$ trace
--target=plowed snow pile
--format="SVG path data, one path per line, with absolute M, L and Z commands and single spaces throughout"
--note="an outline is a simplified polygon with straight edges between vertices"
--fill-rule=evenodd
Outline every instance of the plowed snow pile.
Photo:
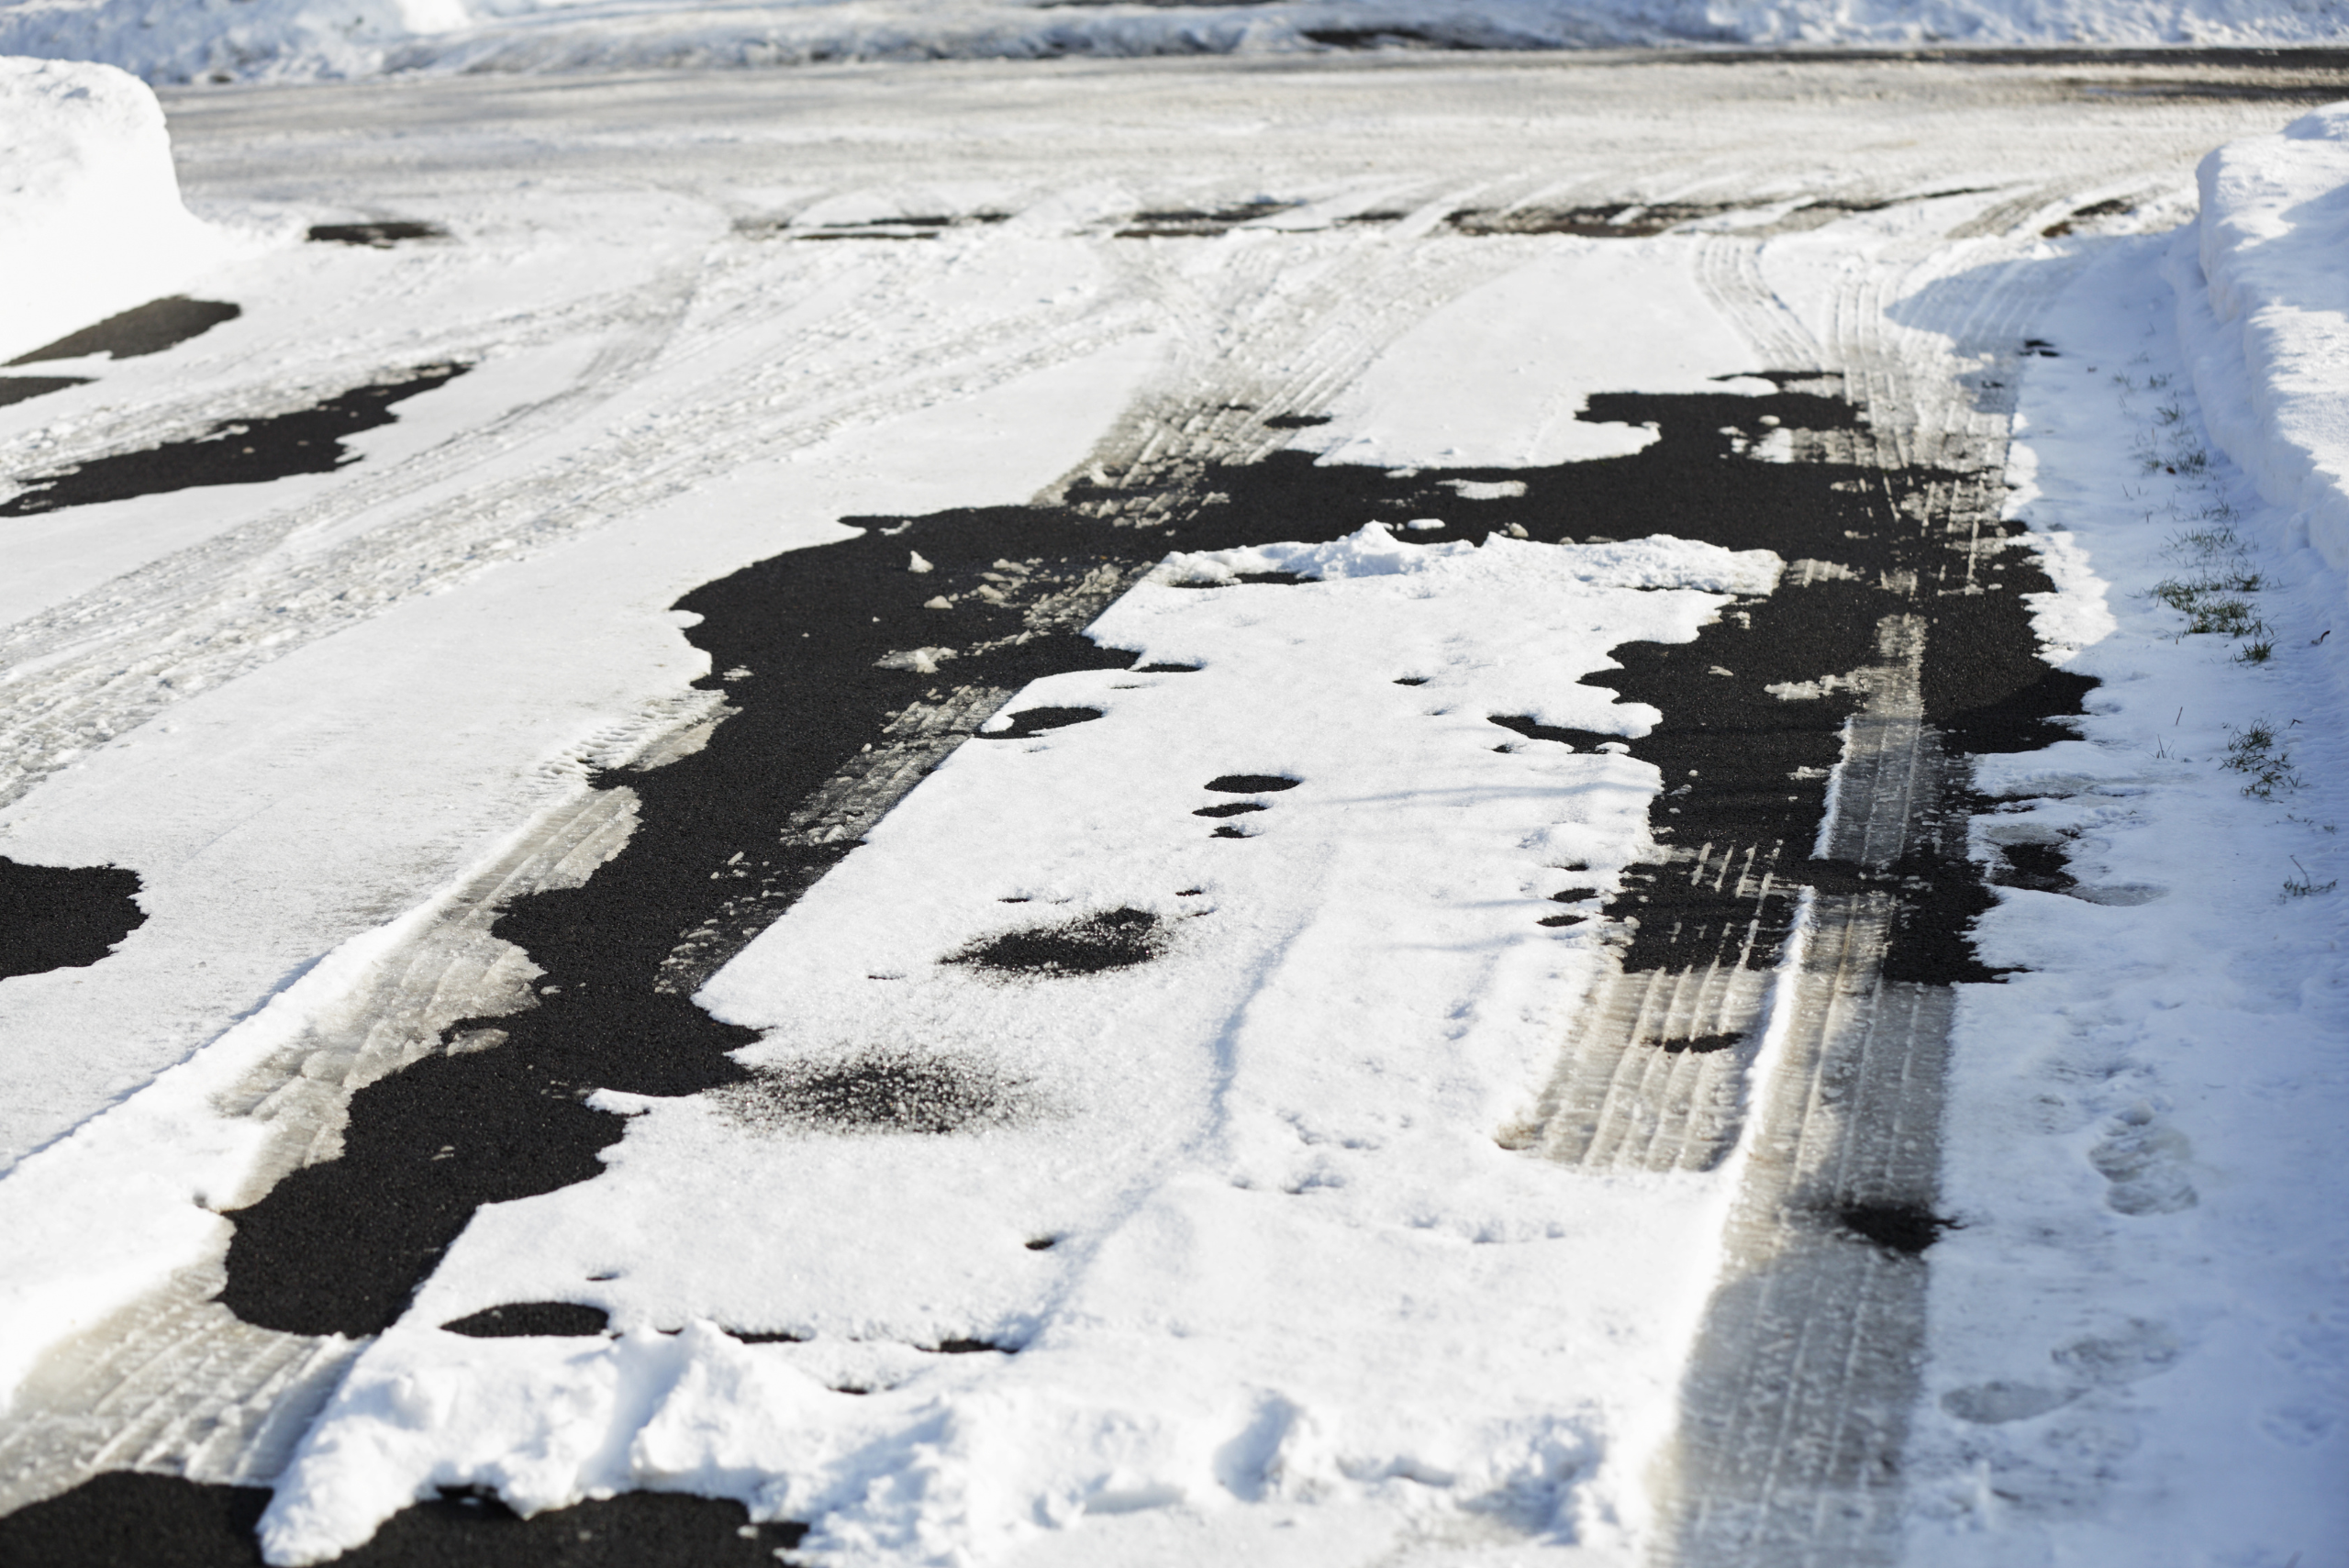
M 2192 232 L 2199 242 L 2173 257 L 2173 281 L 2179 290 L 2181 339 L 2210 431 L 2271 504 L 2291 514 L 2291 527 L 2335 568 L 2349 567 L 2349 272 L 2341 262 L 2349 247 L 2349 105 L 2335 105 L 2302 117 L 2274 137 L 2239 140 L 2213 153 L 2199 171 L 2203 216 Z
M 227 258 L 231 241 L 188 214 L 181 204 L 163 116 L 151 90 L 117 69 L 51 60 L 0 58 L 0 360 L 40 345 L 72 328 L 173 289 Z
M 2340 0 L 2282 6 L 2264 0 L 1892 0 L 1711 3 L 1697 0 L 1286 0 L 1270 5 L 1066 0 L 812 0 L 800 4 L 710 4 L 682 0 L 202 0 L 160 8 L 148 0 L 16 0 L 0 9 L 0 50 L 114 62 L 159 83 L 353 77 L 391 71 L 627 69 L 784 64 L 819 61 L 1293 52 L 1331 47 L 1541 49 L 1675 44 L 2230 45 L 2316 43 L 2338 39 L 2349 17 Z

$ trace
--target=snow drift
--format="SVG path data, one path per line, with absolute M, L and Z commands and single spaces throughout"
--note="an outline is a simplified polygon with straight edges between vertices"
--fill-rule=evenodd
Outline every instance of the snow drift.
M 2349 23 L 2343 0 L 1276 0 L 1271 4 L 1186 5 L 1180 0 L 189 0 L 163 8 L 147 0 L 8 0 L 0 6 L 0 51 L 112 62 L 157 83 L 352 77 L 391 71 L 534 71 L 792 64 L 821 61 L 1307 51 L 1333 46 L 1512 49 L 1708 43 L 1786 45 L 2280 44 L 2335 41 Z
M 8 309 L 0 318 L 0 360 L 39 346 L 79 326 L 175 289 L 230 253 L 232 241 L 189 214 L 182 206 L 162 113 L 151 90 L 132 76 L 110 66 L 0 57 L 0 284 Z
M 2180 339 L 2211 433 L 2270 503 L 2294 515 L 2293 527 L 2336 568 L 2349 567 L 2349 272 L 2340 262 L 2349 240 L 2349 103 L 2305 115 L 2278 134 L 2234 142 L 2210 154 L 2199 168 L 2202 209 L 2197 224 L 2183 231 L 2169 264 L 2178 292 Z

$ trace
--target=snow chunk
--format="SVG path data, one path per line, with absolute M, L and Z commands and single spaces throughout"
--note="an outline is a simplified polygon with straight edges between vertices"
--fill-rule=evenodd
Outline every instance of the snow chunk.
M 1520 497 L 1527 494 L 1527 484 L 1518 480 L 1486 482 L 1453 478 L 1442 483 L 1463 499 L 1475 500 L 1508 499 Z
M 1765 594 L 1774 589 L 1786 563 L 1769 550 L 1733 551 L 1715 545 L 1663 535 L 1621 543 L 1553 546 L 1492 535 L 1480 544 L 1464 540 L 1423 546 L 1397 539 L 1384 524 L 1374 521 L 1342 539 L 1324 544 L 1278 543 L 1213 552 L 1174 552 L 1151 574 L 1151 580 L 1168 584 L 1229 584 L 1248 576 L 1275 573 L 1321 581 L 1454 570 L 1480 551 L 1492 572 L 1569 579 L 1592 586 L 1648 589 L 1684 588 L 1713 593 Z
M 2097 644 L 2118 629 L 2118 622 L 2108 603 L 2108 584 L 2096 571 L 2088 554 L 2068 531 L 2050 531 L 2031 536 L 2054 586 L 2053 592 L 2026 595 L 2043 657 L 2058 665 L 2069 663 L 2080 650 Z
M 942 662 L 959 657 L 958 651 L 951 647 L 940 646 L 927 646 L 908 651 L 894 651 L 874 662 L 877 668 L 907 670 L 924 674 L 935 673 Z M 925 601 L 925 607 L 952 607 L 939 606 L 936 600 Z
M 307 1565 L 339 1555 L 336 1523 L 347 1510 L 387 1515 L 433 1494 L 436 1475 L 478 1475 L 524 1518 L 623 1489 L 730 1490 L 755 1453 L 770 1469 L 824 1456 L 795 1433 L 821 1429 L 810 1416 L 843 1398 L 782 1362 L 699 1322 L 673 1336 L 641 1329 L 616 1340 L 522 1339 L 501 1341 L 493 1355 L 460 1363 L 439 1352 L 447 1336 L 429 1329 L 401 1329 L 385 1336 L 337 1391 L 295 1466 L 335 1463 L 349 1479 L 331 1499 L 294 1487 L 282 1494 L 262 1521 L 260 1539 L 271 1562 Z

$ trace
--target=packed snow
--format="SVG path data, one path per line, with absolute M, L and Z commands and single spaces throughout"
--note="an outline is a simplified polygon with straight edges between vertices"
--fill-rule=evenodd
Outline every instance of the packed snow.
M 1517 1512 L 1531 1535 L 1589 1542 L 1633 1513 L 1654 1409 L 1700 1298 L 1723 1180 L 1560 1182 L 1494 1140 L 1542 1070 L 1601 943 L 1538 923 L 1567 884 L 1607 886 L 1645 846 L 1652 764 L 1509 735 L 1488 714 L 1636 737 L 1654 715 L 1578 683 L 1621 637 L 1685 642 L 1737 592 L 1768 592 L 1778 561 L 1661 538 L 1631 546 L 1409 545 L 1374 522 L 1339 544 L 1174 557 L 1089 631 L 1174 673 L 1064 674 L 1030 686 L 1012 706 L 1102 714 L 1017 743 L 969 743 L 701 994 L 718 1018 L 762 1030 L 742 1090 L 671 1103 L 603 1095 L 637 1119 L 601 1180 L 483 1211 L 400 1324 L 365 1352 L 286 1476 L 262 1537 L 273 1562 L 321 1562 L 437 1485 L 484 1485 L 531 1510 L 648 1485 L 740 1496 L 761 1518 L 820 1519 L 804 1551 L 823 1561 L 984 1562 L 1087 1512 L 1294 1499 Z M 555 1299 L 603 1306 L 629 1338 L 589 1351 L 439 1333 L 439 1326 L 499 1303 Z M 1129 935 L 1103 973 L 992 971 L 972 956 L 1008 935 L 1108 921 Z M 701 1321 L 801 1341 L 746 1347 L 704 1327 L 673 1348 L 653 1331 Z M 1317 583 L 1193 586 L 1262 570 L 1314 573 Z
M 112 62 L 158 83 L 316 80 L 407 72 L 619 70 L 777 65 L 820 61 L 1222 53 L 1264 55 L 1346 48 L 1512 50 L 1671 45 L 1868 46 L 2289 45 L 2335 41 L 2349 17 L 2340 0 L 1275 0 L 1269 4 L 1166 4 L 1164 0 L 815 0 L 718 4 L 705 0 L 195 0 L 159 9 L 149 0 L 8 0 L 0 6 L 0 52 Z

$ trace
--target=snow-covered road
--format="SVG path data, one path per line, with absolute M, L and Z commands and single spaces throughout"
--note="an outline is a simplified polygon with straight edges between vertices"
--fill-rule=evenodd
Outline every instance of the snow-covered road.
M 2151 1281 L 2035 1254 L 2045 1235 L 2176 1221 L 2196 1201 L 2165 1058 L 2131 1068 L 2117 975 L 2197 943 L 2180 869 L 2086 879 L 2054 849 L 2114 828 L 2080 798 L 2141 795 L 2140 817 L 2265 807 L 2116 781 L 2099 725 L 2131 714 L 2100 513 L 2011 518 L 2004 480 L 2207 517 L 2232 480 L 2175 452 L 2179 350 L 2136 330 L 2203 154 L 2340 92 L 2321 62 L 1688 61 L 1595 57 L 818 68 L 788 73 L 424 81 L 180 95 L 169 103 L 184 190 L 230 256 L 147 326 L 42 350 L 77 322 L 27 324 L 0 404 L 10 570 L 0 581 L 0 852 L 26 863 L 135 871 L 138 922 L 112 954 L 0 985 L 0 1213 L 25 1245 L 1 1288 L 0 1505 L 32 1519 L 103 1470 L 277 1489 L 260 1533 L 273 1562 L 322 1562 L 440 1489 L 486 1488 L 526 1513 L 648 1488 L 738 1499 L 810 1562 L 1812 1562 L 2128 1560 L 2159 1529 L 2246 1562 L 2332 1562 L 2345 1522 L 2317 1480 L 2342 1437 L 2343 1326 L 2313 1296 L 2338 1220 L 2257 1294 L 2273 1368 L 2226 1351 L 2163 1397 L 2219 1311 L 2176 1280 L 2274 1240 L 2098 1233 L 2088 1255 L 2165 1259 Z M 2291 981 L 2235 968 L 2199 1005 L 2274 1018 L 2259 1092 L 2321 1122 L 2332 925 Z M 2169 670 L 2206 758 L 2299 663 Z M 2102 1067 L 2019 1057 L 2013 1007 L 2026 982 L 2055 1014 L 2101 996 Z M 2092 1142 L 2076 1203 L 1999 1185 L 2031 1132 Z M 2231 1452 L 2228 1420 L 2269 1434 L 2230 1505 L 2150 1507 Z M 2082 437 L 2010 457 L 2015 408 L 2038 395 Z M 2254 1210 L 2299 1156 L 2288 1135 L 2232 1173 Z M 2027 1377 L 1979 1318 L 2012 1315 L 2058 1372 Z M 99 948 L 128 922 L 118 872 L 85 884 Z M 2122 957 L 2068 958 L 2104 918 L 2137 921 Z

